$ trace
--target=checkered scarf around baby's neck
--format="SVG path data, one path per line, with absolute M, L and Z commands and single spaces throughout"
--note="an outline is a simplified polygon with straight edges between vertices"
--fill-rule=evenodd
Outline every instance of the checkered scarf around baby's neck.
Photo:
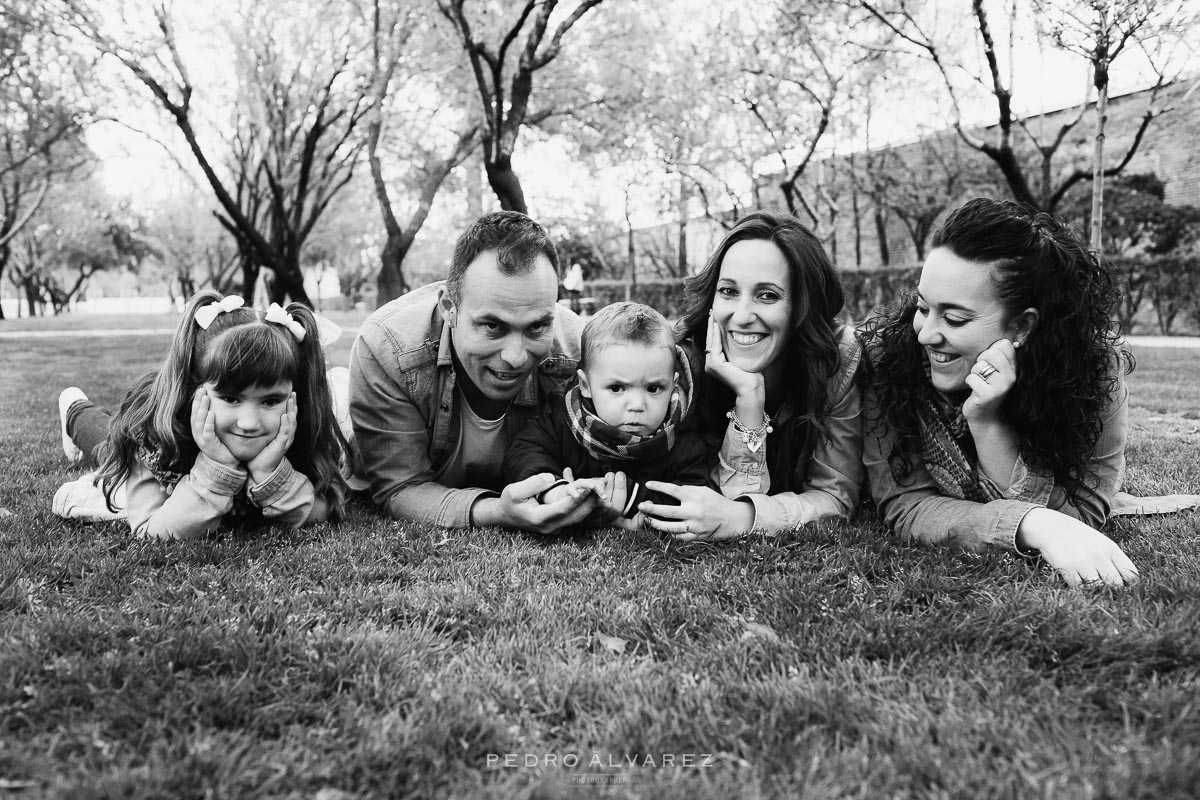
M 686 355 L 676 346 L 676 369 L 679 377 L 671 398 L 667 416 L 659 430 L 647 436 L 633 434 L 606 423 L 596 415 L 591 403 L 584 398 L 577 382 L 563 395 L 572 434 L 593 458 L 604 462 L 644 460 L 663 456 L 671 450 L 676 441 L 676 428 L 686 415 L 693 401 L 693 382 Z

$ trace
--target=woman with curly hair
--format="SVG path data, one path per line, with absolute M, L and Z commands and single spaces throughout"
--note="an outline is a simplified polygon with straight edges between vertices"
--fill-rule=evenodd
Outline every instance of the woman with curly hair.
M 1123 377 L 1134 368 L 1131 354 L 1123 347 L 1110 315 L 1118 296 L 1109 273 L 1068 227 L 1051 216 L 1016 202 L 975 198 L 950 213 L 934 237 L 915 293 L 864 325 L 859 335 L 864 347 L 864 459 L 873 498 L 886 524 L 904 537 L 980 548 L 988 544 L 1038 554 L 1071 585 L 1091 581 L 1119 584 L 1135 581 L 1139 572 L 1122 550 L 1098 529 L 1105 521 L 1124 475 L 1128 396 Z
M 851 332 L 836 319 L 843 306 L 843 289 L 818 239 L 793 217 L 758 211 L 742 219 L 724 238 L 702 271 L 686 282 L 686 310 L 677 327 L 684 347 L 694 357 L 699 375 L 693 422 L 708 442 L 710 473 L 721 490 L 649 481 L 646 488 L 672 496 L 679 504 L 643 502 L 639 507 L 653 528 L 681 539 L 727 539 L 753 531 L 773 533 L 827 517 L 848 516 L 858 503 L 862 473 L 861 454 L 860 391 L 853 378 L 861 352 Z

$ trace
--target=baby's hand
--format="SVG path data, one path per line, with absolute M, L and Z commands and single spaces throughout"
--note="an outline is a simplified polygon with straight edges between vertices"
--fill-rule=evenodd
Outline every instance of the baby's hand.
M 601 522 L 610 525 L 625 528 L 623 513 L 627 505 L 631 488 L 630 482 L 624 472 L 610 472 L 605 475 L 603 479 L 594 479 L 598 482 L 596 490 L 599 501 L 597 513 Z
M 191 435 L 201 453 L 213 461 L 226 466 L 233 467 L 239 466 L 238 460 L 218 437 L 215 429 L 216 415 L 211 409 L 211 402 L 206 388 L 201 385 L 194 394 L 191 408 L 190 423 Z
M 579 497 L 573 490 L 573 484 L 567 483 L 556 486 L 543 494 L 542 493 L 541 500 L 542 505 L 548 505 L 570 496 Z
M 598 494 L 597 482 L 603 483 L 602 479 L 574 479 L 571 469 L 567 468 L 560 480 L 566 481 L 541 494 L 541 504 L 550 504 L 568 497 L 580 499 L 590 492 Z

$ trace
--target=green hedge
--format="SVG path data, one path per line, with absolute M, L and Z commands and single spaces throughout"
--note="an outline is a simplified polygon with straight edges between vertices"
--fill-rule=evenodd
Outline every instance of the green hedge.
M 1105 261 L 1113 271 L 1119 285 L 1122 297 L 1118 318 L 1125 332 L 1164 335 L 1195 334 L 1200 327 L 1200 254 L 1184 255 L 1136 256 L 1106 256 Z
M 629 299 L 652 307 L 671 319 L 678 319 L 682 314 L 684 304 L 682 279 L 640 281 L 633 287 Z M 626 299 L 627 284 L 623 281 L 610 279 L 600 279 L 585 282 L 582 293 L 585 298 L 593 298 L 595 309 Z
M 840 277 L 846 297 L 846 314 L 856 320 L 861 320 L 873 309 L 890 303 L 906 290 L 915 287 L 920 267 L 867 270 L 842 271 Z M 669 318 L 676 319 L 682 315 L 684 303 L 683 279 L 640 281 L 633 287 L 629 299 L 651 306 Z M 603 279 L 584 282 L 583 296 L 594 300 L 594 309 L 625 300 L 627 286 L 624 281 Z
M 1106 256 L 1105 261 L 1113 271 L 1121 291 L 1122 301 L 1117 316 L 1125 333 L 1172 335 L 1193 334 L 1200 330 L 1200 255 L 1169 256 Z M 862 320 L 874 309 L 891 304 L 904 292 L 915 287 L 919 278 L 920 266 L 841 271 L 839 275 L 845 294 L 845 315 L 854 320 Z M 633 289 L 630 299 L 650 305 L 674 320 L 681 316 L 684 302 L 682 279 L 640 281 Z M 626 283 L 615 280 L 595 280 L 585 283 L 583 294 L 594 299 L 596 308 L 626 299 Z
M 867 270 L 841 271 L 839 275 L 845 295 L 845 311 L 852 320 L 859 321 L 865 318 L 871 311 L 891 304 L 907 291 L 915 288 L 919 278 L 920 267 L 905 267 Z

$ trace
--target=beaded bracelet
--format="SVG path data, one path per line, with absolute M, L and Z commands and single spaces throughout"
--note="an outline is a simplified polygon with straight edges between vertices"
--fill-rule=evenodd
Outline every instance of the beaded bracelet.
M 733 423 L 735 431 L 741 434 L 741 438 L 751 452 L 756 452 L 762 445 L 767 435 L 773 431 L 770 417 L 764 411 L 763 422 L 755 428 L 749 428 L 743 424 L 732 408 L 726 415 Z

